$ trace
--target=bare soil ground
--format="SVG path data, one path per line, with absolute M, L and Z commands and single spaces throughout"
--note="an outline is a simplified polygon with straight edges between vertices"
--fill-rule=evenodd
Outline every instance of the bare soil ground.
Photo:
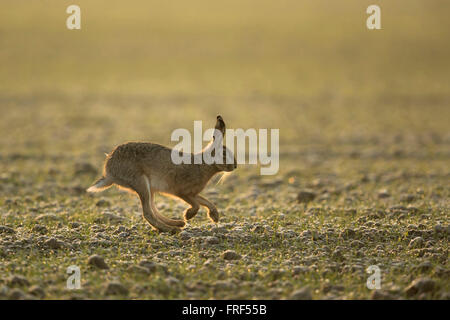
M 365 7 L 355 0 L 341 5 L 320 0 L 309 5 L 290 1 L 277 4 L 273 2 L 227 1 L 227 6 L 198 1 L 172 6 L 164 2 L 132 1 L 126 5 L 80 1 L 84 21 L 80 32 L 65 29 L 65 8 L 62 4 L 44 7 L 39 3 L 23 6 L 7 0 L 0 15 L 0 218 L 0 298 L 91 299 L 119 298 L 146 299 L 450 299 L 448 262 L 450 150 L 449 44 L 445 42 L 450 31 L 444 9 L 446 2 L 407 1 L 408 5 L 383 3 L 383 30 L 371 32 L 365 29 Z M 260 176 L 258 166 L 242 165 L 220 185 L 215 179 L 203 193 L 217 205 L 222 216 L 217 226 L 209 221 L 203 211 L 177 236 L 153 232 L 142 218 L 138 197 L 113 189 L 92 196 L 84 191 L 100 175 L 104 154 L 120 143 L 132 140 L 151 141 L 173 146 L 169 134 L 178 127 L 192 130 L 193 120 L 203 120 L 204 126 L 213 126 L 217 113 L 222 115 L 230 128 L 280 128 L 280 172 L 275 176 Z M 180 217 L 186 204 L 159 195 L 156 200 L 160 211 L 169 216 Z M 381 290 L 367 289 L 368 266 L 377 265 L 381 272 Z M 80 267 L 81 289 L 73 290 L 66 288 L 68 266 Z

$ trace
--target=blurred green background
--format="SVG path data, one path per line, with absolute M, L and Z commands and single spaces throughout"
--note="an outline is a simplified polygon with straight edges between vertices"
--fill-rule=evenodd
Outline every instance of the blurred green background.
M 310 145 L 344 148 L 346 144 L 369 146 L 378 140 L 384 147 L 396 142 L 420 143 L 428 148 L 449 139 L 450 100 L 449 89 L 450 24 L 448 18 L 450 3 L 446 1 L 252 1 L 248 0 L 230 1 L 4 1 L 0 15 L 0 146 L 2 152 L 97 154 L 127 140 L 150 140 L 169 144 L 171 130 L 181 127 L 191 129 L 194 120 L 204 120 L 206 126 L 213 126 L 215 114 L 222 114 L 230 128 L 280 128 L 281 152 L 295 152 Z M 74 3 L 81 7 L 82 30 L 66 29 L 66 7 Z M 382 30 L 367 30 L 366 25 L 366 8 L 371 4 L 380 4 Z

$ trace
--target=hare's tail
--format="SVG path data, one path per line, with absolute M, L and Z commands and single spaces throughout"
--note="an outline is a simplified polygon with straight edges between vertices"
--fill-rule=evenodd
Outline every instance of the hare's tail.
M 102 177 L 96 181 L 93 185 L 86 190 L 88 192 L 100 192 L 110 187 L 114 182 L 110 179 L 107 177 Z

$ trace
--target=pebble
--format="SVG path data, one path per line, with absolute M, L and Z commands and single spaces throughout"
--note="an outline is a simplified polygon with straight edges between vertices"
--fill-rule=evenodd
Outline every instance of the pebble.
M 179 235 L 182 241 L 183 240 L 189 240 L 192 236 L 192 234 L 186 231 L 183 231 L 179 233 Z
M 309 272 L 309 268 L 305 266 L 294 266 L 293 269 L 293 275 L 297 275 Z
M 420 272 L 427 272 L 433 269 L 433 265 L 428 261 L 424 261 L 415 267 L 414 269 Z
M 220 244 L 218 243 L 220 242 L 218 237 L 212 236 L 208 236 L 207 238 L 206 236 L 205 242 L 210 245 Z
M 379 289 L 372 291 L 371 298 L 373 300 L 394 300 L 395 298 L 393 295 L 386 291 Z
M 37 225 L 34 226 L 32 230 L 33 232 L 41 234 L 45 234 L 49 231 L 48 230 L 45 226 L 37 224 Z
M 412 194 L 403 194 L 405 195 L 401 195 L 400 199 L 403 203 L 404 202 L 410 203 L 416 200 L 416 196 Z
M 385 189 L 383 189 L 379 191 L 378 194 L 378 198 L 380 199 L 389 198 L 391 196 L 389 192 Z
M 150 272 L 155 272 L 157 268 L 157 264 L 151 261 L 147 260 L 142 260 L 139 264 L 140 267 L 144 267 L 145 268 Z
M 236 286 L 231 279 L 227 279 L 229 280 L 222 280 L 216 281 L 213 285 L 215 290 L 218 291 L 232 290 L 236 289 Z
M 59 221 L 61 220 L 61 217 L 60 217 L 55 214 L 51 213 L 46 213 L 48 214 L 43 214 L 39 215 L 35 218 L 36 220 L 37 221 L 42 222 Z
M 4 233 L 13 234 L 15 233 L 14 229 L 11 228 L 6 226 L 1 226 L 0 224 L 0 233 Z
M 95 167 L 91 164 L 87 162 L 76 162 L 74 166 L 74 172 L 76 175 L 87 174 L 93 174 L 91 175 L 97 174 L 97 168 Z
M 97 201 L 96 204 L 97 207 L 108 207 L 112 204 L 107 200 L 103 199 L 101 199 Z
M 88 264 L 91 265 L 92 265 L 100 269 L 109 269 L 109 267 L 105 261 L 104 258 L 98 255 L 93 255 L 88 258 Z
M 172 286 L 178 285 L 180 282 L 181 281 L 176 278 L 170 276 L 166 278 L 165 281 L 167 285 Z
M 80 227 L 82 225 L 80 223 L 76 222 L 72 222 L 71 224 L 71 228 L 74 228 L 75 229 Z
M 41 299 L 45 297 L 45 291 L 39 286 L 35 285 L 30 288 L 28 292 L 32 295 Z
M 124 285 L 118 282 L 109 282 L 106 286 L 106 288 L 104 292 L 105 295 L 128 295 L 129 291 Z
M 241 255 L 237 254 L 235 251 L 231 250 L 226 250 L 228 251 L 223 252 L 222 257 L 226 260 L 237 260 L 241 259 Z
M 341 292 L 345 290 L 344 286 L 340 285 L 333 285 L 328 283 L 323 286 L 322 291 L 326 294 L 330 292 Z
M 424 239 L 421 237 L 417 237 L 413 239 L 412 239 L 409 244 L 409 247 L 412 248 L 418 248 L 422 247 L 424 243 Z
M 4 297 L 7 296 L 8 292 L 9 292 L 9 288 L 8 287 L 3 285 L 3 286 L 0 287 L 0 297 Z
M 26 297 L 25 293 L 21 290 L 16 288 L 14 289 L 12 289 L 9 293 L 9 297 L 7 297 L 11 300 L 18 300 L 25 299 Z
M 61 241 L 54 238 L 51 238 L 44 242 L 44 244 L 45 246 L 51 249 L 59 249 L 64 247 L 65 245 L 65 243 Z
M 312 298 L 311 291 L 309 287 L 305 287 L 295 291 L 290 295 L 289 299 L 292 300 L 312 300 Z
M 406 296 L 410 297 L 419 294 L 430 292 L 431 292 L 437 287 L 435 281 L 429 278 L 419 278 L 415 280 L 405 289 Z
M 127 268 L 127 271 L 136 274 L 140 274 L 149 275 L 150 273 L 149 269 L 141 266 L 136 265 L 132 265 Z
M 20 275 L 13 275 L 7 279 L 7 282 L 8 286 L 12 287 L 17 286 L 29 286 L 30 284 L 28 280 L 24 277 Z
M 448 234 L 446 235 L 450 234 L 450 225 L 446 227 L 442 226 L 444 225 L 438 224 L 434 227 L 434 229 L 435 233 L 442 234 Z
M 116 223 L 122 222 L 126 219 L 122 217 L 111 212 L 104 212 L 104 213 L 94 221 L 97 223 L 104 223 L 102 222 Z
M 316 196 L 317 195 L 313 192 L 309 190 L 301 190 L 297 195 L 297 201 L 300 203 L 307 203 L 314 200 Z

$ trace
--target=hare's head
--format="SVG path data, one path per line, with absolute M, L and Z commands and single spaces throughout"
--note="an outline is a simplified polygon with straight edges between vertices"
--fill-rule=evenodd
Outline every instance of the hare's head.
M 220 171 L 223 171 L 230 172 L 237 168 L 237 162 L 232 151 L 225 146 L 223 146 L 223 163 L 221 164 L 215 164 L 216 168 Z
M 221 164 L 215 164 L 216 168 L 220 171 L 230 172 L 237 168 L 237 162 L 233 152 L 228 148 L 224 144 L 222 147 L 222 154 L 223 160 Z M 218 142 L 223 143 L 223 139 L 225 135 L 226 127 L 222 117 L 218 114 L 215 128 L 215 132 L 213 138 L 214 142 Z

